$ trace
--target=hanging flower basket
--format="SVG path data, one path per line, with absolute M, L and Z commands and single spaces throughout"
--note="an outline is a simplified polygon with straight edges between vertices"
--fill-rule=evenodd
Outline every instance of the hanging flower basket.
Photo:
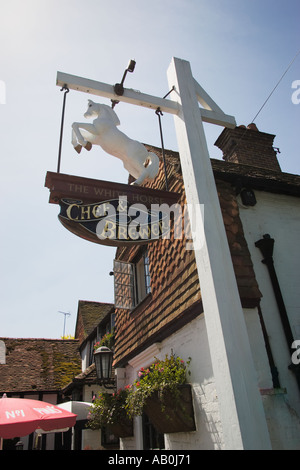
M 195 430 L 194 411 L 193 406 L 191 384 L 177 385 L 177 392 L 175 396 L 167 387 L 161 392 L 155 391 L 146 401 L 144 407 L 144 411 L 158 432 L 163 433 L 190 432 Z
M 195 430 L 194 414 L 191 389 L 191 385 L 187 383 L 187 378 L 186 376 L 189 372 L 183 360 L 172 354 L 169 358 L 167 354 L 164 360 L 156 359 L 154 363 L 147 369 L 141 368 L 138 374 L 138 378 L 130 389 L 126 401 L 126 407 L 129 415 L 133 416 L 137 416 L 145 412 L 154 426 L 160 433 L 189 432 Z M 189 358 L 187 365 L 191 362 Z
M 108 429 L 110 433 L 111 433 L 116 437 L 122 438 L 131 437 L 133 436 L 133 420 L 126 416 L 123 417 L 125 418 L 118 420 L 120 421 L 109 425 L 108 424 Z
M 117 437 L 128 437 L 133 435 L 133 424 L 132 417 L 129 416 L 126 410 L 126 399 L 129 392 L 128 386 L 124 389 L 120 389 L 116 392 L 112 393 L 101 392 L 95 400 L 90 410 L 88 419 L 89 419 L 87 426 L 92 429 L 108 428 L 109 431 Z

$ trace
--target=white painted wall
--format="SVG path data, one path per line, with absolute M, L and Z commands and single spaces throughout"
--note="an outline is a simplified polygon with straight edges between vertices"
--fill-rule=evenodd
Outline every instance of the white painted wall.
M 269 389 L 273 387 L 271 372 L 267 355 L 261 326 L 258 312 L 256 307 L 252 309 L 243 309 L 251 348 L 251 349 L 256 371 L 257 375 L 257 384 L 259 389 Z
M 300 256 L 299 242 L 300 226 L 300 199 L 295 197 L 270 193 L 262 191 L 255 191 L 257 203 L 254 207 L 243 206 L 240 200 L 240 216 L 243 224 L 245 235 L 251 255 L 257 280 L 262 294 L 261 307 L 275 363 L 279 373 L 280 385 L 287 390 L 286 394 L 267 396 L 263 397 L 269 428 L 272 435 L 273 448 L 300 449 L 300 399 L 299 390 L 294 375 L 288 368 L 291 360 L 282 327 L 278 309 L 267 267 L 261 262 L 262 255 L 259 249 L 255 247 L 255 242 L 262 238 L 263 234 L 268 234 L 275 240 L 273 256 L 274 264 L 293 334 L 295 339 L 300 339 L 300 285 L 299 278 Z
M 172 335 L 163 342 L 155 345 L 138 356 L 126 367 L 124 380 L 118 381 L 118 387 L 131 383 L 136 379 L 140 367 L 145 367 L 153 363 L 154 357 L 164 358 L 166 354 L 170 355 L 171 350 L 186 362 L 190 356 L 192 359 L 190 369 L 191 373 L 189 380 L 193 385 L 193 395 L 196 425 L 197 430 L 190 433 L 178 433 L 165 435 L 165 449 L 183 449 L 187 450 L 200 449 L 204 450 L 209 449 L 223 449 L 223 445 L 222 428 L 219 415 L 218 400 L 215 389 L 208 344 L 206 329 L 203 315 L 199 316 L 179 331 Z M 142 441 L 141 418 L 135 418 L 134 438 L 121 439 L 121 449 L 142 449 Z
M 87 360 L 87 343 L 84 348 L 83 348 L 81 352 L 82 366 L 82 372 L 88 367 Z
M 82 450 L 86 449 L 95 450 L 103 450 L 103 447 L 101 445 L 101 430 L 84 429 L 82 432 Z M 92 403 L 94 397 L 98 397 L 100 392 L 107 392 L 107 389 L 97 384 L 90 385 L 84 385 L 83 390 L 83 401 L 86 402 Z
M 216 391 L 211 362 L 206 327 L 203 314 L 200 317 L 192 321 L 178 332 L 168 338 L 164 344 L 164 354 L 173 349 L 174 353 L 186 360 L 190 357 L 192 358 L 190 366 L 191 374 L 189 380 L 192 383 L 193 393 L 195 418 L 197 431 L 189 433 L 177 433 L 165 435 L 165 439 L 166 449 L 191 450 L 197 449 L 202 450 L 224 450 L 223 433 L 219 410 L 218 397 Z
M 191 374 L 188 380 L 192 383 L 196 428 L 196 432 L 165 434 L 165 448 L 176 450 L 221 450 L 225 449 L 217 394 L 213 375 L 205 322 L 203 314 L 169 337 L 164 342 L 157 344 L 135 358 L 125 370 L 125 374 L 118 371 L 117 376 L 123 377 L 118 382 L 118 387 L 131 383 L 136 379 L 139 367 L 146 367 L 153 362 L 154 356 L 164 358 L 165 354 L 170 354 L 171 350 L 185 361 L 192 357 L 190 368 Z M 258 387 L 270 387 L 271 380 L 258 315 L 256 309 L 246 309 L 245 314 L 247 327 L 249 331 L 249 337 L 253 339 L 253 350 L 254 362 L 256 366 Z M 121 448 L 126 449 L 142 449 L 142 433 L 139 418 L 135 418 L 135 437 L 121 440 Z
M 225 450 L 222 425 L 219 410 L 219 403 L 214 380 L 204 315 L 203 314 L 172 335 L 163 342 L 149 348 L 134 359 L 121 375 L 118 371 L 117 376 L 122 376 L 122 380 L 118 381 L 118 386 L 123 386 L 134 381 L 140 368 L 148 366 L 153 362 L 154 356 L 164 358 L 165 354 L 170 354 L 171 350 L 185 361 L 192 357 L 190 368 L 191 374 L 188 381 L 192 383 L 196 428 L 196 432 L 165 434 L 165 448 L 176 450 Z M 258 315 L 257 309 L 246 309 L 244 313 L 249 336 L 252 347 L 253 357 L 257 373 L 257 388 L 267 388 L 271 386 L 271 378 Z M 142 449 L 142 432 L 139 418 L 135 418 L 135 437 L 121 440 L 122 449 Z

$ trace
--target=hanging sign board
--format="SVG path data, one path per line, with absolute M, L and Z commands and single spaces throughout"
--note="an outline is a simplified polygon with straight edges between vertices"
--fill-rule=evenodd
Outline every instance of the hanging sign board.
M 69 175 L 47 172 L 45 186 L 49 188 L 50 192 L 49 202 L 60 205 L 59 220 L 67 229 L 76 235 L 89 241 L 110 246 L 122 246 L 130 244 L 145 244 L 170 235 L 170 213 L 169 208 L 177 204 L 180 194 L 147 188 L 85 178 Z

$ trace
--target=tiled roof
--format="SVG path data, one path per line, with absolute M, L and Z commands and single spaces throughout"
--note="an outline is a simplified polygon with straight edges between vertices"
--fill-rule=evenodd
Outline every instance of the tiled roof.
M 78 385 L 90 385 L 98 383 L 97 375 L 96 373 L 95 364 L 93 363 L 86 369 L 75 377 L 73 378 L 72 382 L 68 383 L 63 390 L 63 393 L 66 395 L 70 394 L 74 388 Z
M 80 300 L 78 303 L 78 309 L 76 327 L 75 332 L 75 336 L 79 341 L 81 345 L 84 341 L 93 331 L 105 317 L 110 311 L 114 309 L 114 304 Z
M 241 178 L 243 182 L 248 184 L 253 185 L 253 189 L 263 190 L 273 192 L 288 194 L 296 196 L 300 196 L 300 175 L 296 175 L 288 173 L 275 171 L 250 165 L 230 162 L 212 158 L 210 159 L 212 166 L 213 172 L 216 179 L 221 179 L 232 183 L 237 182 L 238 178 Z M 178 152 L 166 149 L 165 153 L 168 170 L 168 175 L 174 174 L 174 170 L 180 168 L 180 160 Z M 156 153 L 161 161 L 161 149 L 153 146 L 146 145 L 147 149 Z M 161 170 L 159 177 L 161 177 L 161 181 L 160 186 L 164 184 L 163 173 Z M 179 170 L 177 176 L 182 173 Z M 157 180 L 155 180 L 155 187 L 157 184 Z
M 240 164 L 222 161 L 222 160 L 211 159 L 212 167 L 216 179 L 221 179 L 229 182 L 233 184 L 238 184 L 238 179 L 240 179 L 244 186 L 249 185 L 254 189 L 267 191 L 270 192 L 275 192 L 279 194 L 286 194 L 300 197 L 300 176 L 288 173 L 271 171 L 272 170 L 265 169 L 244 164 Z
M 6 364 L 0 364 L 0 394 L 4 393 L 17 392 L 58 391 L 71 381 L 81 370 L 81 360 L 78 350 L 79 342 L 75 340 L 37 339 L 0 338 L 5 343 L 6 349 Z

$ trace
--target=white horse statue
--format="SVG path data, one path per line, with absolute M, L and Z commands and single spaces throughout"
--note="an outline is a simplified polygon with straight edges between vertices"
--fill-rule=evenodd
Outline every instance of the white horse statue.
M 136 180 L 131 184 L 140 185 L 145 181 L 154 179 L 157 175 L 159 170 L 159 159 L 154 153 L 148 152 L 144 145 L 137 141 L 131 139 L 116 128 L 121 124 L 118 117 L 113 109 L 107 105 L 95 103 L 91 100 L 88 100 L 88 110 L 83 116 L 87 118 L 95 117 L 92 124 L 76 122 L 72 124 L 72 144 L 77 152 L 80 153 L 82 146 L 90 151 L 93 145 L 100 145 L 104 151 L 122 160 L 124 167 Z

